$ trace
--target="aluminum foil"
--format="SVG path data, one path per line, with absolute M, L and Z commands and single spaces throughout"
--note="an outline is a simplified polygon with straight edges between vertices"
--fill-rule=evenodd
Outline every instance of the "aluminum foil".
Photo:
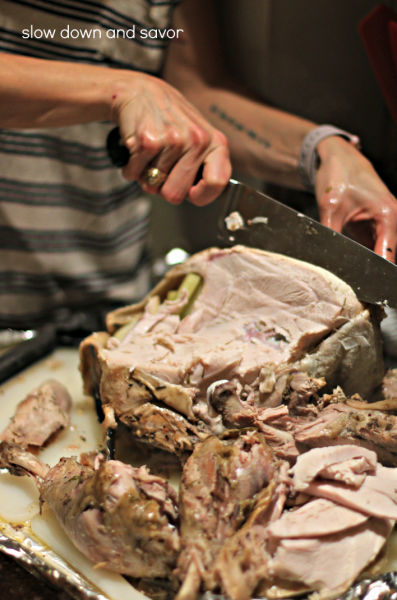
M 67 563 L 41 543 L 33 536 L 29 527 L 19 526 L 13 526 L 0 520 L 0 550 L 14 559 L 32 574 L 47 581 L 52 585 L 66 591 L 77 600 L 110 600 L 97 589 L 84 577 L 78 573 Z M 397 572 L 392 572 L 365 579 L 355 584 L 339 600 L 397 600 Z M 229 600 L 226 596 L 206 592 L 198 600 Z M 157 589 L 152 597 L 159 600 L 170 599 L 172 592 L 165 589 L 163 594 L 159 594 Z M 147 585 L 141 588 L 137 581 L 138 590 L 147 595 L 151 595 Z M 153 587 L 161 588 L 161 582 L 153 581 Z
M 101 593 L 87 580 L 82 576 L 74 571 L 66 562 L 33 537 L 28 527 L 15 527 L 1 520 L 0 525 L 0 551 L 12 557 L 32 574 L 66 591 L 77 600 L 110 600 Z
M 0 551 L 12 557 L 32 574 L 66 591 L 77 600 L 110 600 L 101 593 L 86 579 L 75 571 L 62 559 L 32 536 L 29 527 L 19 526 L 15 527 L 1 520 L 0 525 Z M 354 585 L 339 600 L 397 600 L 397 572 L 389 572 L 369 579 L 365 579 Z M 226 596 L 211 593 L 207 592 L 201 596 L 199 600 L 229 600 Z
M 352 586 L 349 591 L 339 598 L 338 600 L 397 600 L 397 572 L 391 572 L 368 579 L 366 579 Z M 209 591 L 201 596 L 199 600 L 228 600 L 227 596 L 214 594 Z M 264 600 L 262 599 L 254 599 L 257 600 Z
M 388 599 L 393 600 L 397 600 L 397 572 L 389 572 L 370 579 L 366 579 L 356 584 L 347 592 L 342 597 L 343 600 L 384 600 Z

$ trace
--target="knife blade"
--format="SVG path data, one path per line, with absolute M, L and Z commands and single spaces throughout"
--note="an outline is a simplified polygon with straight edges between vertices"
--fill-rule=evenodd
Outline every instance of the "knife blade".
M 235 180 L 231 180 L 218 200 L 220 207 L 218 226 L 218 236 L 225 245 L 241 244 L 281 254 L 310 263 L 328 270 L 350 285 L 360 300 L 372 304 L 379 304 L 397 308 L 397 266 L 376 254 L 362 245 L 269 197 Z M 232 213 L 239 213 L 244 224 L 233 230 L 228 229 L 225 219 Z
M 376 304 L 397 308 L 397 266 L 349 238 L 322 225 L 316 221 L 237 181 L 231 179 L 217 201 L 219 206 L 218 237 L 226 246 L 240 244 L 281 254 L 310 263 L 328 270 L 350 285 L 360 300 L 367 303 Z M 122 145 L 119 130 L 116 126 L 108 135 L 107 148 L 110 159 L 115 166 L 122 167 L 127 164 L 130 156 L 127 148 Z M 232 231 L 227 228 L 225 218 L 234 212 L 239 213 L 245 225 Z M 202 169 L 197 176 L 201 178 Z

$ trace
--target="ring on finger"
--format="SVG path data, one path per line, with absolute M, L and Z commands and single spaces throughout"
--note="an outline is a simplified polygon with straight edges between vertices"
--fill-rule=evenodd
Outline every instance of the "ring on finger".
M 144 177 L 148 185 L 155 187 L 159 187 L 165 182 L 167 178 L 167 174 L 163 172 L 159 169 L 154 167 L 151 167 L 146 169 L 144 173 Z

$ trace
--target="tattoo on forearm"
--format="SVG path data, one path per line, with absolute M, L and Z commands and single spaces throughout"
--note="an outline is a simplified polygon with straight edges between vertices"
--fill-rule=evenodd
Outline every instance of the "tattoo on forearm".
M 254 130 L 248 128 L 243 124 L 237 120 L 230 116 L 223 110 L 216 105 L 211 105 L 210 110 L 215 114 L 225 121 L 231 126 L 242 133 L 244 133 L 253 140 L 267 148 L 271 148 L 271 143 L 267 140 L 258 135 Z

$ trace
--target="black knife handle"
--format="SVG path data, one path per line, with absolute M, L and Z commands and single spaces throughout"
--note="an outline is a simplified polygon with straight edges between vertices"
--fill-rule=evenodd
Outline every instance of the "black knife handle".
M 116 127 L 109 132 L 107 139 L 107 151 L 113 165 L 119 168 L 121 168 L 127 165 L 130 157 L 129 149 L 121 143 L 121 138 L 119 129 L 120 128 Z M 201 166 L 196 176 L 194 184 L 195 186 L 202 179 L 203 171 L 203 166 Z
M 107 139 L 107 151 L 113 165 L 119 168 L 121 168 L 127 165 L 130 157 L 129 149 L 121 143 L 121 138 L 119 129 L 120 128 L 116 127 L 109 132 Z

